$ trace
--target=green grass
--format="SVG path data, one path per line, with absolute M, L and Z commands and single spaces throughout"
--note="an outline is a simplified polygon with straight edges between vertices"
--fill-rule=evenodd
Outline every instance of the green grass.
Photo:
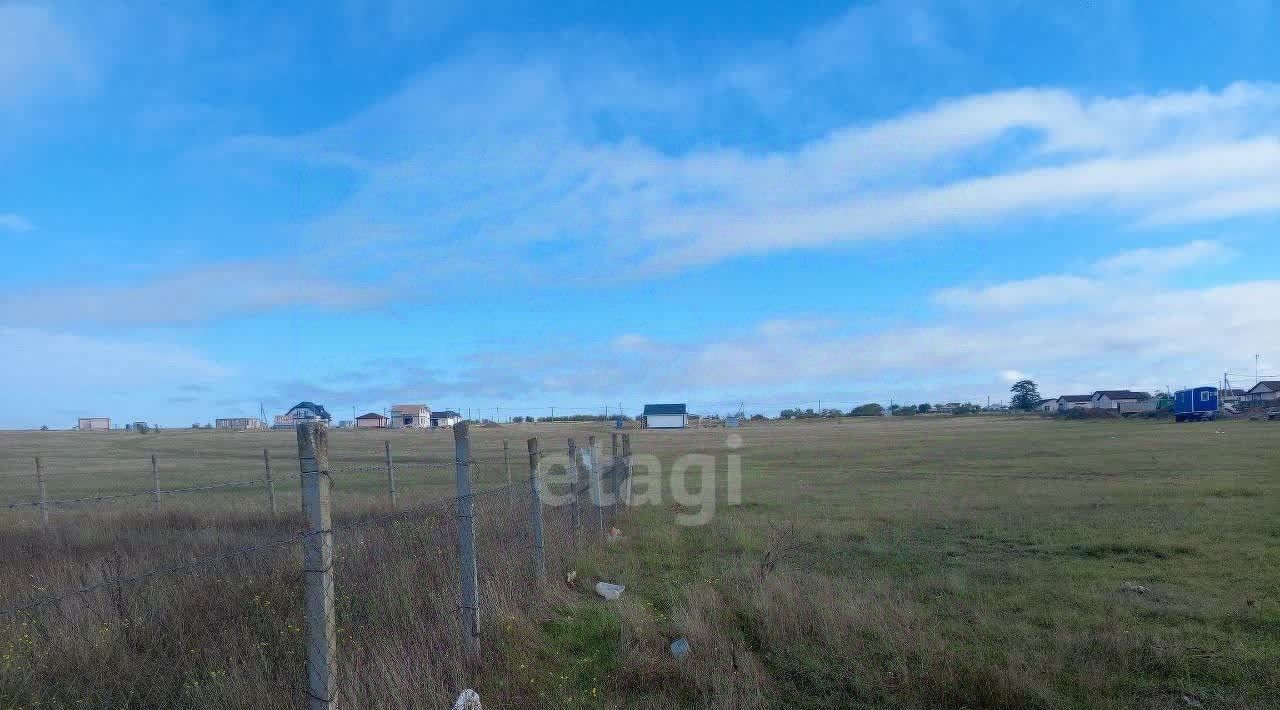
M 717 476 L 720 505 L 708 526 L 680 527 L 672 522 L 685 509 L 666 494 L 661 504 L 631 510 L 620 520 L 624 540 L 575 552 L 562 537 L 548 548 L 554 579 L 543 593 L 531 594 L 519 563 L 484 620 L 485 659 L 467 673 L 434 668 L 421 679 L 400 674 L 388 707 L 412 706 L 411 697 L 444 705 L 448 691 L 471 685 L 496 707 L 1083 708 L 1280 708 L 1280 425 L 1260 421 L 1181 425 L 1156 421 L 1052 421 L 1035 418 L 912 418 L 754 425 L 742 428 L 743 504 L 723 506 L 723 475 Z M 149 488 L 149 451 L 156 450 L 191 482 L 232 479 L 259 464 L 264 445 L 290 467 L 291 433 L 181 432 L 154 434 L 0 433 L 0 478 L 10 498 L 30 496 L 30 457 L 39 454 L 56 464 L 65 492 L 88 489 L 83 471 L 103 471 L 93 486 Z M 271 531 L 248 511 L 262 504 L 258 490 L 209 498 L 236 509 L 218 514 L 222 541 L 199 522 L 209 511 L 174 514 L 162 525 L 128 518 L 65 530 L 61 550 L 73 550 L 79 565 L 110 558 L 122 538 L 132 542 L 127 554 L 144 561 L 147 538 L 167 531 L 158 556 L 171 557 L 188 545 L 204 550 Z M 369 647 L 382 665 L 411 649 L 403 629 L 385 626 L 385 597 L 398 581 L 439 573 L 410 564 L 343 607 L 380 645 Z M 666 463 L 690 451 L 715 454 L 723 474 L 726 430 L 631 432 L 636 453 L 653 453 Z M 501 457 L 501 438 L 510 439 L 515 462 L 527 436 L 538 435 L 547 451 L 589 431 L 582 426 L 541 425 L 472 430 L 476 449 Z M 371 472 L 337 478 L 336 507 L 356 511 L 381 505 L 382 477 Z M 398 460 L 451 461 L 450 440 L 438 433 L 392 434 Z M 336 462 L 378 463 L 385 435 L 352 432 L 333 435 Z M 401 488 L 409 502 L 449 492 L 450 471 L 423 472 Z M 35 563 L 11 552 L 0 587 L 10 593 L 29 581 Z M 622 601 L 604 603 L 590 591 L 598 578 L 627 585 Z M 393 601 L 398 620 L 422 615 L 417 590 Z M 666 646 L 681 635 L 690 639 L 694 653 L 682 662 L 670 657 Z M 11 515 L 13 534 L 33 535 L 30 515 Z M 436 646 L 444 642 L 423 626 L 413 632 Z M 563 583 L 564 564 L 579 572 L 574 586 Z M 502 554 L 523 555 L 518 539 Z M 446 605 L 451 589 L 428 597 Z

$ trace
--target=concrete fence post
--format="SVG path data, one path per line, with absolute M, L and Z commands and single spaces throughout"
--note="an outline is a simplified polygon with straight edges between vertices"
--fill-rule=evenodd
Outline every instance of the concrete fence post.
M 622 468 L 624 476 L 624 488 L 623 501 L 626 506 L 630 507 L 632 499 L 632 454 L 631 443 L 629 434 L 622 434 L 623 465 Z
M 39 507 L 42 525 L 46 527 L 49 525 L 49 519 L 47 489 L 46 482 L 43 473 L 41 457 L 35 457 L 35 464 L 38 487 L 39 499 Z
M 322 423 L 297 424 L 298 453 L 301 473 L 302 506 L 307 526 L 303 540 L 304 564 L 304 597 L 307 631 L 307 648 L 308 706 L 310 710 L 336 710 L 337 660 L 333 562 L 333 535 L 331 519 L 331 483 L 326 426 Z
M 590 497 L 595 510 L 597 521 L 598 533 L 602 539 L 605 533 L 603 505 L 602 471 L 600 463 L 600 450 L 595 436 L 589 436 L 588 440 L 590 456 L 589 467 L 589 475 Z
M 611 514 L 616 517 L 621 492 L 619 483 L 620 481 L 619 469 L 621 463 L 619 457 L 619 436 L 616 432 L 611 435 L 611 457 L 609 470 L 610 488 L 613 497 Z
M 389 440 L 384 440 L 385 460 L 385 464 L 388 482 L 388 488 L 390 505 L 392 510 L 397 509 L 397 493 L 395 473 L 392 452 Z
M 515 502 L 515 493 L 512 486 L 512 477 L 510 456 L 508 440 L 503 439 L 503 455 L 509 503 L 512 508 L 514 508 Z
M 158 463 L 156 454 L 151 454 L 151 465 L 153 477 L 153 488 L 154 504 L 158 510 L 161 504 L 161 494 L 160 479 L 158 469 Z
M 570 501 L 571 526 L 574 542 L 578 541 L 581 528 L 581 520 L 579 500 L 579 473 L 580 469 L 578 452 L 575 440 L 569 437 L 568 442 L 568 467 L 567 476 L 569 485 Z
M 542 510 L 538 478 L 541 456 L 538 439 L 535 437 L 528 439 L 527 444 L 529 456 L 531 500 L 531 522 L 533 538 L 533 563 L 535 580 L 541 585 L 546 582 L 545 549 Z
M 273 480 L 269 450 L 264 448 L 263 454 L 264 458 L 265 480 L 267 490 L 269 510 L 274 520 L 277 515 L 277 507 L 275 493 L 274 480 Z
M 478 656 L 480 650 L 479 627 L 478 580 L 475 543 L 474 513 L 475 507 L 471 483 L 471 455 L 468 423 L 462 422 L 454 426 L 458 520 L 458 537 L 462 601 L 462 626 L 464 649 L 469 656 Z

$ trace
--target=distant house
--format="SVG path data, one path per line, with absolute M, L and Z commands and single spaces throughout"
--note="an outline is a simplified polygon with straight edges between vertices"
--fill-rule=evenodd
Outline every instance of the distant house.
M 304 401 L 297 404 L 284 415 L 277 415 L 274 420 L 274 428 L 292 428 L 299 423 L 314 421 L 320 421 L 327 422 L 331 421 L 331 416 L 323 406 L 308 401 Z
M 1155 401 L 1148 393 L 1125 390 L 1107 390 L 1094 392 L 1091 396 L 1091 406 L 1095 409 L 1115 410 L 1124 413 L 1155 410 Z
M 390 419 L 386 416 L 374 412 L 370 412 L 356 417 L 356 428 L 388 428 L 390 425 Z
M 77 428 L 82 431 L 110 430 L 111 424 L 110 419 L 106 417 L 90 417 L 86 418 L 79 418 Z
M 253 417 L 239 417 L 235 418 L 219 418 L 215 420 L 215 429 L 244 431 L 265 429 L 265 424 L 260 420 Z
M 1043 399 L 1038 402 L 1036 409 L 1037 411 L 1046 412 L 1054 412 L 1058 410 L 1058 399 Z
M 645 404 L 643 412 L 644 422 L 646 428 L 660 429 L 685 428 L 688 422 L 687 404 Z
M 462 417 L 458 412 L 449 410 L 438 412 L 431 412 L 429 415 L 430 426 L 433 428 L 447 428 L 452 427 L 462 421 Z
M 425 405 L 392 405 L 391 410 L 391 428 L 415 429 L 431 427 L 431 409 Z
M 1233 403 L 1238 402 L 1244 399 L 1247 393 L 1246 390 L 1235 388 L 1229 389 L 1219 389 L 1219 398 L 1222 403 Z
M 1271 403 L 1280 400 L 1280 381 L 1261 381 L 1247 391 L 1243 396 L 1241 401 L 1250 405 Z
M 1061 396 L 1056 400 L 1058 411 L 1064 411 L 1073 409 L 1092 408 L 1092 395 L 1085 394 L 1083 395 L 1065 395 Z

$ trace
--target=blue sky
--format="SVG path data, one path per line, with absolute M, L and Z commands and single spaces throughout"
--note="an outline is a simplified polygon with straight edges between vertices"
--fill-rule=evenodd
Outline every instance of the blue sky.
M 407 402 L 533 415 L 675 399 L 709 412 L 836 403 L 1004 399 L 1012 379 L 1033 376 L 1047 395 L 1126 387 L 1154 389 L 1217 381 L 1223 371 L 1280 370 L 1280 238 L 1280 6 L 1270 2 L 947 2 L 689 4 L 335 2 L 254 8 L 241 3 L 0 2 L 0 386 L 7 396 L 0 427 L 68 426 L 87 414 L 183 425 L 316 399 L 341 415 Z

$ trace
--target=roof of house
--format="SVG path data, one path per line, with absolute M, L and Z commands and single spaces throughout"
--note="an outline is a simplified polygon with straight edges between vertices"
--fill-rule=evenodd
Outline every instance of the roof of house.
M 289 414 L 298 409 L 308 409 L 315 413 L 317 417 L 326 420 L 331 419 L 330 415 L 324 407 L 309 401 L 301 401 L 289 410 Z
M 418 404 L 403 404 L 399 405 L 394 405 L 391 407 L 391 411 L 398 413 L 417 414 L 424 410 L 429 410 L 428 405 Z
M 1261 381 L 1248 391 L 1251 393 L 1267 391 L 1276 392 L 1280 392 L 1280 381 Z
M 1063 395 L 1058 398 L 1059 401 L 1072 402 L 1088 402 L 1092 400 L 1092 395 L 1087 394 L 1083 395 Z
M 1094 392 L 1090 399 L 1101 395 L 1113 400 L 1136 400 L 1148 398 L 1147 394 L 1126 390 L 1102 390 Z
M 673 403 L 671 404 L 645 404 L 643 412 L 643 416 L 680 415 L 687 415 L 687 405 L 682 403 L 678 404 Z
M 369 412 L 356 417 L 357 420 L 384 419 L 388 419 L 384 415 L 377 413 L 373 412 Z

